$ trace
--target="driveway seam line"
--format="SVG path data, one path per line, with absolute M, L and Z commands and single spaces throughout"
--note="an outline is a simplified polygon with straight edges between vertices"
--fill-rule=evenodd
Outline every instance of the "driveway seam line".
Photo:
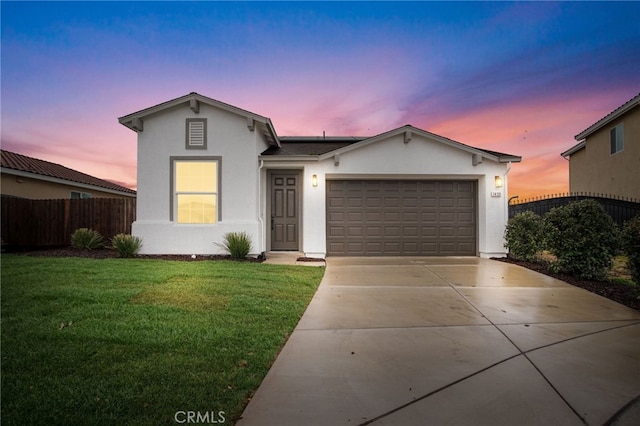
M 587 424 L 585 419 L 569 402 L 559 391 L 539 368 L 533 362 L 521 348 L 501 329 L 470 300 L 463 294 L 451 283 L 439 274 L 436 272 L 431 270 L 427 267 L 430 271 L 449 284 L 459 296 L 475 309 L 482 316 L 501 334 L 510 342 L 513 346 L 530 364 L 540 375 L 544 380 L 571 410 L 581 420 L 583 424 Z
M 522 356 L 522 353 L 516 354 L 494 363 L 477 371 L 460 378 L 436 389 L 395 408 L 362 423 L 358 424 L 358 426 L 364 426 L 368 425 L 403 409 L 418 402 L 423 400 L 448 388 L 475 376 L 501 364 L 517 357 Z

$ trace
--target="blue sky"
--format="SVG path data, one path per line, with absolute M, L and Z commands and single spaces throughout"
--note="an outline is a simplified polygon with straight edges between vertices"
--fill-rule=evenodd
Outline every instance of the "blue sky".
M 568 190 L 568 164 L 559 154 L 575 143 L 573 136 L 640 92 L 640 2 L 631 2 L 221 2 L 2 2 L 2 147 L 135 187 L 136 135 L 116 122 L 118 117 L 194 91 L 271 118 L 279 135 L 374 135 L 408 123 L 467 144 L 524 156 L 510 173 L 510 193 L 525 196 Z

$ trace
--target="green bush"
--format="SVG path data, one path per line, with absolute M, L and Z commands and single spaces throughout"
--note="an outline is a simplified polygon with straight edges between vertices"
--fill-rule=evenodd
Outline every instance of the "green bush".
M 508 221 L 505 231 L 505 242 L 504 246 L 509 249 L 509 255 L 515 259 L 531 261 L 535 259 L 536 253 L 543 249 L 542 241 L 543 237 L 542 230 L 542 218 L 533 212 L 529 211 L 524 212 L 516 215 Z
M 626 222 L 624 227 L 622 239 L 623 245 L 623 249 L 628 257 L 628 266 L 631 272 L 632 278 L 636 284 L 640 285 L 640 214 L 634 218 Z
M 620 231 L 615 223 L 598 202 L 589 199 L 571 203 L 565 206 L 553 209 L 546 214 L 543 220 L 543 230 L 545 238 L 545 246 L 551 253 L 557 257 L 557 261 L 551 264 L 551 269 L 557 272 L 562 272 L 588 279 L 602 279 L 606 278 L 607 269 L 611 267 L 612 261 L 619 247 Z
M 105 243 L 104 239 L 101 234 L 96 231 L 86 228 L 78 228 L 71 236 L 71 242 L 72 246 L 78 249 L 85 250 L 90 250 L 104 247 Z
M 245 232 L 229 232 L 224 235 L 224 242 L 218 245 L 224 249 L 230 254 L 232 258 L 237 259 L 244 259 L 249 253 L 251 249 L 251 237 Z
M 138 237 L 133 236 L 128 234 L 122 234 L 122 233 L 113 237 L 111 241 L 113 247 L 118 251 L 120 258 L 130 258 L 135 256 L 139 251 L 142 246 L 142 240 Z

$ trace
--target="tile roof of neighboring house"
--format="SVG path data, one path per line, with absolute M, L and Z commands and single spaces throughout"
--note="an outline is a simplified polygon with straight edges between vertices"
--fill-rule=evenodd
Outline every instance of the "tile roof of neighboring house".
M 34 158 L 1 149 L 1 167 L 7 169 L 35 174 L 52 178 L 60 179 L 72 182 L 125 193 L 130 194 L 136 194 L 136 191 L 108 181 L 91 176 L 58 164 Z
M 579 141 L 587 137 L 609 123 L 618 118 L 633 108 L 640 105 L 640 92 L 639 94 L 602 118 L 575 136 L 575 139 Z

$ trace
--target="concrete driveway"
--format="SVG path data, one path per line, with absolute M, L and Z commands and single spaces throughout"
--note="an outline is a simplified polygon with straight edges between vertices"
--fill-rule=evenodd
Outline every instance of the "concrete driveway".
M 640 313 L 586 291 L 522 267 L 480 258 L 328 258 L 325 276 L 311 303 L 237 425 L 292 425 L 565 425 L 640 424 Z

